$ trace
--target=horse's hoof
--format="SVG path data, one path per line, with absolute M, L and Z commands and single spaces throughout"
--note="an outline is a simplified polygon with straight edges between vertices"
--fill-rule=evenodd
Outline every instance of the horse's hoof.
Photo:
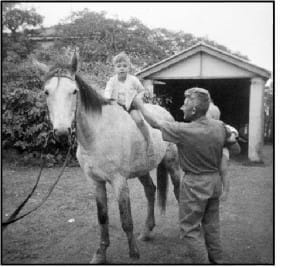
M 95 253 L 91 261 L 90 260 L 90 264 L 103 264 L 107 263 L 106 261 L 106 257 L 102 255 L 102 256 L 96 253 Z
M 129 256 L 130 256 L 131 259 L 139 259 L 140 257 L 140 256 L 139 252 L 130 252 Z
M 144 234 L 140 234 L 138 238 L 140 241 L 149 241 L 153 239 L 149 236 L 151 235 Z

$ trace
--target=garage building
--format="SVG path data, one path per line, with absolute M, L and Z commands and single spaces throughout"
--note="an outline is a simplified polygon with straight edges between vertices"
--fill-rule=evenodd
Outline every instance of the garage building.
M 201 87 L 205 88 L 209 91 L 214 102 L 220 109 L 222 120 L 240 130 L 246 126 L 248 130 L 248 157 L 250 161 L 259 162 L 262 160 L 263 135 L 264 131 L 264 92 L 266 81 L 272 76 L 269 71 L 264 69 L 238 57 L 203 43 L 200 43 L 142 70 L 136 74 L 143 82 L 145 87 L 159 96 L 169 96 L 173 99 L 168 107 L 175 118 L 179 121 L 183 120 L 182 113 L 179 109 L 183 103 L 185 90 L 192 87 Z

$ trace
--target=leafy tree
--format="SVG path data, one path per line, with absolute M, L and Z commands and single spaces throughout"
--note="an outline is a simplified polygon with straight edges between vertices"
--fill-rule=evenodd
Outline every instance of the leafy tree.
M 2 24 L 4 31 L 2 35 L 3 44 L 2 51 L 2 59 L 6 58 L 7 56 L 15 61 L 17 61 L 25 57 L 36 47 L 35 44 L 28 39 L 28 34 L 38 27 L 40 27 L 43 21 L 43 17 L 37 13 L 34 9 L 26 10 L 21 9 L 17 7 L 17 3 L 8 3 L 3 3 Z
M 3 14 L 3 19 L 2 23 L 4 28 L 4 30 L 9 30 L 7 31 L 11 32 L 12 36 L 16 36 L 17 31 L 19 30 L 23 30 L 27 28 L 41 26 L 41 25 L 43 21 L 43 17 L 37 13 L 36 13 L 35 9 L 25 10 L 24 10 L 14 7 L 15 5 L 12 3 L 6 3 Z M 6 5 L 9 4 L 11 5 Z
M 121 51 L 126 51 L 131 57 L 139 69 L 155 63 L 165 58 L 181 51 L 201 41 L 242 58 L 249 59 L 238 52 L 234 53 L 224 46 L 206 38 L 200 37 L 196 37 L 191 34 L 180 31 L 176 32 L 161 28 L 151 29 L 144 25 L 141 21 L 136 18 L 132 18 L 128 21 L 123 21 L 116 19 L 107 18 L 105 12 L 98 13 L 86 9 L 74 13 L 57 26 L 57 34 L 61 37 L 61 41 L 56 44 L 59 46 L 73 45 L 79 47 L 84 61 L 92 62 L 101 61 L 104 63 L 109 63 L 112 56 Z
M 109 63 L 112 56 L 121 51 L 125 51 L 131 55 L 134 63 L 138 65 L 143 64 L 140 59 L 149 63 L 153 63 L 166 56 L 166 53 L 157 47 L 155 43 L 151 42 L 148 38 L 151 34 L 151 30 L 144 25 L 137 19 L 131 19 L 130 21 L 126 22 L 116 19 L 106 18 L 106 13 L 104 12 L 98 13 L 89 11 L 86 9 L 79 12 L 75 12 L 65 20 L 65 22 L 57 26 L 58 35 L 61 37 L 61 41 L 57 45 L 59 46 L 72 45 L 80 47 L 80 54 L 84 61 L 92 62 L 101 61 L 104 63 Z

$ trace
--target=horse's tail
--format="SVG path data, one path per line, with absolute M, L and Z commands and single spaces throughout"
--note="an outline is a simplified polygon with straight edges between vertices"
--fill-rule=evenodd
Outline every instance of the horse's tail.
M 158 165 L 157 170 L 157 193 L 158 207 L 159 207 L 162 214 L 164 214 L 166 210 L 167 197 L 168 191 L 168 174 L 167 169 L 164 162 L 163 161 Z

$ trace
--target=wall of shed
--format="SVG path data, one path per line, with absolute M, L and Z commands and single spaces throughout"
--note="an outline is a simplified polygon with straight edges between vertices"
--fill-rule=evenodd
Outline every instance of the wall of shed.
M 194 77 L 200 77 L 201 70 L 200 69 L 201 64 L 200 63 L 201 59 L 200 58 L 200 53 L 185 59 L 175 64 L 170 66 L 163 70 L 158 73 L 155 77 L 160 78 L 167 78 L 171 79 L 174 78 L 176 79 Z
M 221 60 L 213 56 L 203 53 L 201 59 L 202 57 L 202 68 L 201 77 L 206 78 L 230 78 L 234 77 L 237 78 L 242 77 L 240 78 L 249 77 L 253 77 L 253 75 L 251 72 L 244 70 L 239 67 L 227 62 Z
M 156 79 L 207 79 L 226 78 L 230 79 L 235 78 L 251 78 L 255 76 L 255 74 L 232 63 L 223 60 L 207 53 L 200 52 L 198 53 L 171 64 L 165 67 L 157 72 L 152 74 L 149 78 Z

